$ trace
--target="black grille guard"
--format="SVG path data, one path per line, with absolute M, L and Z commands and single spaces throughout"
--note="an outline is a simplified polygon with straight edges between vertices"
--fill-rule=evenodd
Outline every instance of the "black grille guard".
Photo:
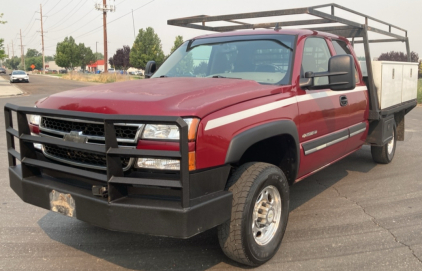
M 176 188 L 181 189 L 181 208 L 189 208 L 190 202 L 189 191 L 188 132 L 188 127 L 186 123 L 181 117 L 169 116 L 114 115 L 73 111 L 46 109 L 30 107 L 23 107 L 7 103 L 4 108 L 5 122 L 9 167 L 16 167 L 16 160 L 21 161 L 21 177 L 26 178 L 41 175 L 40 168 L 53 170 L 86 178 L 106 183 L 108 190 L 108 201 L 111 202 L 125 196 L 124 186 L 129 184 L 146 186 Z M 27 114 L 77 119 L 104 123 L 105 145 L 94 145 L 71 142 L 53 138 L 32 136 L 30 130 L 27 118 Z M 115 123 L 122 123 L 126 123 L 178 125 L 180 133 L 179 151 L 170 151 L 127 149 L 118 148 L 118 144 L 116 136 Z M 47 144 L 97 154 L 105 155 L 107 170 L 105 174 L 44 161 L 38 160 L 33 143 Z M 155 179 L 124 177 L 120 156 L 136 158 L 138 157 L 151 158 L 176 159 L 180 160 L 180 180 Z M 17 124 L 18 130 L 14 129 L 12 115 L 13 110 L 17 115 Z M 15 138 L 19 138 L 20 154 L 15 147 Z

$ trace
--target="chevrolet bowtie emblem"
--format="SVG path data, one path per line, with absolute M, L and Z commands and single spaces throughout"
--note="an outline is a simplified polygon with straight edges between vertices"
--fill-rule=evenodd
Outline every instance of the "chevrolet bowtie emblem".
M 88 139 L 87 137 L 82 134 L 82 131 L 71 131 L 70 133 L 65 135 L 64 137 L 64 141 L 68 141 L 78 143 L 86 143 Z

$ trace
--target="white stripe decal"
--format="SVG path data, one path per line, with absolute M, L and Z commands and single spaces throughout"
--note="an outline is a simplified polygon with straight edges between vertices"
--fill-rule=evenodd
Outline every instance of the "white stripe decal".
M 206 131 L 222 126 L 260 114 L 300 102 L 321 98 L 332 96 L 340 95 L 367 90 L 367 86 L 359 86 L 352 90 L 348 91 L 329 91 L 317 92 L 307 91 L 307 94 L 293 97 L 252 108 L 218 118 L 208 121 L 204 130 Z
M 247 118 L 260 114 L 279 108 L 296 103 L 297 102 L 296 97 L 289 98 L 279 101 L 274 102 L 256 107 L 242 111 L 222 117 L 218 118 L 208 121 L 207 126 L 206 124 L 205 130 L 209 130 L 215 128 L 228 124 Z

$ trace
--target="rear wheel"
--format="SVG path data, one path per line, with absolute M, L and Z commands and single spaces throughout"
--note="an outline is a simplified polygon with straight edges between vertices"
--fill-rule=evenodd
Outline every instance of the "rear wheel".
M 397 138 L 396 131 L 396 125 L 394 124 L 393 126 L 392 139 L 384 145 L 382 146 L 371 146 L 371 152 L 373 160 L 377 163 L 383 164 L 387 164 L 391 162 L 393 159 L 395 154 Z
M 225 254 L 230 258 L 241 263 L 252 266 L 257 266 L 262 264 L 271 259 L 277 252 L 282 240 L 287 225 L 289 210 L 289 186 L 286 178 L 280 168 L 270 164 L 254 162 L 242 165 L 233 175 L 229 181 L 229 189 L 233 194 L 233 202 L 232 206 L 231 219 L 218 227 L 218 234 L 220 245 Z

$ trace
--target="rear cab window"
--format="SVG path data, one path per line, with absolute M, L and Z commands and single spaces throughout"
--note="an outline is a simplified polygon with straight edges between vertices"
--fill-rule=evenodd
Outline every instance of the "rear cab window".
M 353 55 L 348 47 L 346 42 L 339 40 L 332 40 L 332 43 L 336 53 L 336 55 Z M 355 76 L 356 84 L 359 84 L 360 82 L 358 70 L 357 69 L 355 64 Z

